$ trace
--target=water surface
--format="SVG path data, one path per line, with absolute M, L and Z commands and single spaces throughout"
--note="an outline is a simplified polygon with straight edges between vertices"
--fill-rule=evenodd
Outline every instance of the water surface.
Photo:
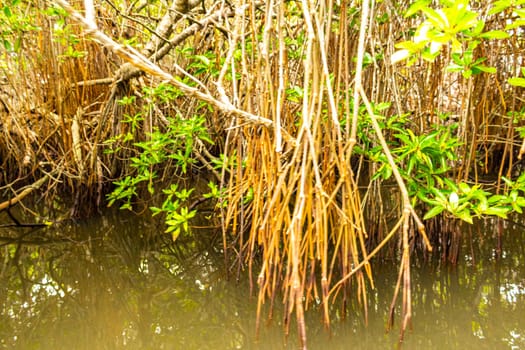
M 125 213 L 109 212 L 102 216 L 80 222 L 66 222 L 47 229 L 21 228 L 0 228 L 0 349 L 294 349 L 298 347 L 294 329 L 288 338 L 284 336 L 281 319 L 283 309 L 278 306 L 272 321 L 264 322 L 258 341 L 255 336 L 256 297 L 250 297 L 249 283 L 244 279 L 227 278 L 220 238 L 213 230 L 194 229 L 195 241 L 181 239 L 176 245 L 162 237 L 162 227 L 153 221 Z M 463 232 L 465 239 L 455 266 L 435 260 L 431 263 L 420 262 L 412 269 L 413 329 L 406 334 L 403 349 L 525 349 L 525 230 L 519 225 L 505 222 L 502 236 L 498 239 L 494 221 L 467 227 Z M 308 343 L 310 349 L 386 349 L 398 347 L 399 330 L 385 331 L 386 320 L 397 277 L 397 263 L 385 260 L 374 264 L 376 290 L 370 290 L 367 327 L 359 305 L 350 305 L 346 313 L 334 304 L 332 328 L 328 332 L 321 322 L 321 315 L 313 309 L 307 313 Z M 22 236 L 20 240 L 11 241 L 7 238 Z M 1 216 L 0 221 L 9 222 L 7 216 Z

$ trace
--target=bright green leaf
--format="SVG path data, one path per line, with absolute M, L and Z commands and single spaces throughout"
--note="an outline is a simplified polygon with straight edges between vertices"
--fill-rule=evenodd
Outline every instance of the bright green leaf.
M 492 208 L 488 208 L 484 213 L 486 215 L 495 215 L 502 218 L 506 219 L 507 218 L 507 214 L 509 211 L 509 209 L 505 207 L 490 207 Z
M 521 87 L 525 87 L 525 78 L 513 77 L 508 79 L 508 83 L 511 85 Z
M 456 214 L 458 218 L 459 218 L 462 220 L 471 224 L 473 224 L 473 220 L 471 215 L 469 211 L 467 209 Z
M 422 10 L 422 11 L 428 19 L 430 23 L 431 23 L 436 27 L 443 30 L 449 27 L 449 22 L 447 17 L 441 9 L 435 10 L 432 9 L 428 7 L 424 7 L 420 9 Z
M 509 37 L 510 36 L 507 32 L 499 30 L 492 30 L 494 31 L 490 31 L 480 34 L 480 37 L 487 39 L 505 39 Z
M 438 215 L 442 213 L 445 208 L 442 206 L 435 206 L 428 211 L 423 218 L 423 220 L 427 220 Z
M 426 7 L 432 2 L 429 0 L 422 0 L 414 2 L 410 7 L 409 7 L 404 16 L 406 18 L 411 16 L 421 10 L 425 7 Z
M 391 63 L 394 64 L 409 58 L 411 53 L 409 50 L 406 49 L 402 49 L 397 51 L 391 56 Z

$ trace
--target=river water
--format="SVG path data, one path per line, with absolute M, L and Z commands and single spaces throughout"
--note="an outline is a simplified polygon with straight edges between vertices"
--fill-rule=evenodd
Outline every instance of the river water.
M 65 222 L 49 228 L 0 228 L 0 349 L 294 349 L 298 347 L 296 333 L 284 336 L 281 320 L 282 308 L 277 307 L 272 321 L 264 320 L 258 339 L 255 334 L 256 290 L 251 297 L 247 279 L 227 278 L 223 255 L 220 250 L 221 238 L 212 230 L 193 228 L 194 240 L 180 239 L 175 245 L 162 237 L 162 226 L 151 220 L 120 212 L 110 212 L 102 216 L 79 222 Z M 504 221 L 502 233 L 498 240 L 494 222 L 482 222 L 463 230 L 464 239 L 457 264 L 453 266 L 437 260 L 431 263 L 420 263 L 412 269 L 413 327 L 406 334 L 402 349 L 525 349 L 525 229 L 517 224 Z M 368 325 L 364 324 L 361 307 L 351 304 L 345 314 L 334 304 L 332 324 L 329 331 L 322 324 L 320 315 L 315 309 L 307 311 L 308 349 L 398 349 L 399 328 L 386 333 L 385 326 L 397 276 L 397 263 L 383 261 L 374 263 L 375 289 L 369 293 Z M 11 223 L 7 215 L 1 215 L 0 223 Z M 13 242 L 8 237 L 21 237 Z

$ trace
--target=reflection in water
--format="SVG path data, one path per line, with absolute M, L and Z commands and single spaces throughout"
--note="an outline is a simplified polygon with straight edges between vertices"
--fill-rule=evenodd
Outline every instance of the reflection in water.
M 0 241 L 0 291 L 0 349 L 266 349 L 297 348 L 295 333 L 285 339 L 277 315 L 270 325 L 263 327 L 258 343 L 254 338 L 256 298 L 250 296 L 248 283 L 243 278 L 240 283 L 225 279 L 223 257 L 219 251 L 210 248 L 214 235 L 210 231 L 195 232 L 200 243 L 177 241 L 177 245 L 163 241 L 160 228 L 153 222 L 123 213 L 109 213 L 102 217 L 79 223 L 34 231 L 25 236 L 21 244 Z M 493 250 L 498 241 L 484 225 L 466 228 L 464 236 L 476 238 L 463 246 L 457 266 L 452 266 L 438 262 L 424 263 L 412 270 L 413 288 L 413 330 L 408 332 L 403 349 L 525 349 L 525 235 L 522 228 L 508 224 L 502 240 L 501 260 Z M 397 263 L 384 261 L 374 266 L 376 289 L 370 292 L 368 326 L 365 327 L 359 306 L 350 304 L 347 314 L 334 305 L 332 329 L 328 332 L 321 323 L 321 316 L 313 310 L 306 314 L 310 349 L 328 348 L 333 349 L 386 349 L 395 347 L 398 337 L 397 331 L 385 332 L 386 318 L 397 276 Z M 0 233 L 2 237 L 14 237 L 24 233 L 3 229 Z

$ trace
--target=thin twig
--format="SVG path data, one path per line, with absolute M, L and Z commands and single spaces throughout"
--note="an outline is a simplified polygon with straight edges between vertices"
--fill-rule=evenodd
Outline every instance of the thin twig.
M 99 30 L 89 22 L 65 0 L 54 0 L 52 1 L 64 8 L 75 21 L 83 26 L 87 34 L 91 36 L 100 43 L 108 47 L 123 59 L 131 64 L 147 73 L 160 78 L 163 80 L 171 83 L 189 96 L 195 97 L 210 104 L 227 115 L 234 114 L 258 124 L 270 126 L 274 123 L 271 120 L 236 108 L 229 100 L 224 91 L 219 91 L 220 100 L 197 89 L 187 85 L 178 80 L 172 75 L 164 71 L 158 66 L 142 55 L 129 47 L 124 47 Z

